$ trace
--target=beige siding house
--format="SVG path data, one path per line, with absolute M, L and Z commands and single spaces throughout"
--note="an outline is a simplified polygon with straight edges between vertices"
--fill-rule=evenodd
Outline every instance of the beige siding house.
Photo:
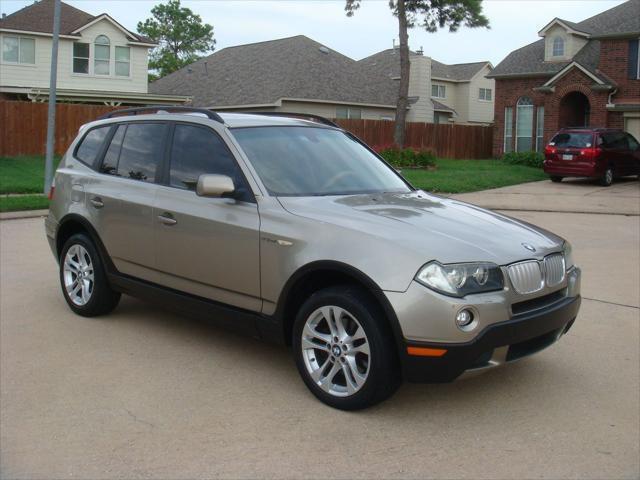
M 314 114 L 330 118 L 345 119 L 394 120 L 399 84 L 399 52 L 396 48 L 383 51 L 357 62 L 305 36 L 287 38 L 225 48 L 151 84 L 150 91 L 159 94 L 176 94 L 193 96 L 193 105 L 219 110 L 236 111 L 272 111 Z M 409 91 L 410 103 L 407 121 L 417 122 L 491 123 L 493 116 L 492 91 L 487 100 L 479 100 L 479 88 L 492 90 L 493 81 L 483 77 L 493 67 L 487 62 L 459 65 L 445 65 L 419 53 L 412 53 Z M 443 72 L 442 84 L 447 84 L 450 97 L 441 99 L 432 96 L 433 69 Z M 458 107 L 464 115 L 457 113 Z
M 190 98 L 182 95 L 148 95 L 148 53 L 156 44 L 147 38 L 129 31 L 109 16 L 105 14 L 94 16 L 63 3 L 61 10 L 61 29 L 58 58 L 57 93 L 59 101 L 102 103 L 116 105 L 122 104 L 183 103 Z M 0 20 L 0 98 L 11 99 L 28 99 L 34 101 L 46 101 L 48 97 L 52 41 L 53 0 L 42 0 Z

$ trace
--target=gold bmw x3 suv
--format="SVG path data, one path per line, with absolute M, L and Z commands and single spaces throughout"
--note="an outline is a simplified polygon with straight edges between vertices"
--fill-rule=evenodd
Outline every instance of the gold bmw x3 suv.
M 323 118 L 304 115 L 218 113 L 182 106 L 118 110 L 82 127 L 57 169 L 45 232 L 59 265 L 62 292 L 71 310 L 82 316 L 106 315 L 116 307 L 122 293 L 138 296 L 195 317 L 220 322 L 225 326 L 291 346 L 298 370 L 309 390 L 327 405 L 346 410 L 365 408 L 391 396 L 403 380 L 415 382 L 443 382 L 523 358 L 556 342 L 574 323 L 580 304 L 580 270 L 574 264 L 569 243 L 550 232 L 500 214 L 414 189 L 400 174 L 357 138 Z

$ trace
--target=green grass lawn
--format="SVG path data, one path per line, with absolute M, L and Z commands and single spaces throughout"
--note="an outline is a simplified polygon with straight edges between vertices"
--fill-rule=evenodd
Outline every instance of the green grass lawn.
M 422 170 L 402 169 L 402 175 L 417 188 L 432 192 L 449 193 L 460 193 L 476 191 L 535 181 L 543 180 L 548 177 L 541 169 L 527 166 L 508 164 L 500 160 L 463 160 L 439 159 L 435 161 L 438 168 L 434 170 Z
M 42 193 L 44 181 L 44 156 L 18 156 L 16 157 L 0 157 L 0 194 L 13 193 Z M 54 168 L 56 167 L 61 157 L 54 157 Z
M 451 193 L 458 193 L 475 191 L 546 179 L 547 177 L 541 169 L 519 165 L 508 164 L 499 160 L 461 160 L 440 159 L 436 161 L 437 166 L 436 170 L 419 170 L 405 169 L 401 172 L 415 187 L 434 192 Z M 19 157 L 0 157 L 0 212 L 48 208 L 48 200 L 43 195 L 30 195 L 10 197 L 1 194 L 15 193 L 24 194 L 41 194 L 44 178 L 44 158 L 40 156 L 23 156 Z M 59 161 L 59 157 L 55 159 L 56 166 Z
M 47 197 L 43 195 L 30 195 L 10 196 L 0 195 L 0 212 L 48 209 L 49 201 Z

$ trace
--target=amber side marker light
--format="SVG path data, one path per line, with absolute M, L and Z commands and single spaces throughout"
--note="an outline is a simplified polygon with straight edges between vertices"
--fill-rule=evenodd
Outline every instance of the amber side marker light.
M 421 347 L 413 347 L 409 346 L 407 349 L 407 353 L 412 356 L 435 357 L 440 357 L 444 355 L 447 351 L 446 349 L 442 349 Z

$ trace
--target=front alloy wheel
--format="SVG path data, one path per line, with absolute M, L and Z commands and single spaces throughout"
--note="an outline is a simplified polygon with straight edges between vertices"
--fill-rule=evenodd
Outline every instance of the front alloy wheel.
M 367 335 L 358 320 L 349 312 L 335 305 L 317 308 L 307 319 L 305 325 L 302 336 L 302 354 L 307 371 L 315 383 L 328 394 L 340 397 L 348 396 L 357 392 L 365 383 L 369 374 L 370 360 L 370 350 Z
M 311 392 L 324 403 L 335 408 L 346 410 L 355 410 L 365 408 L 380 402 L 392 395 L 401 383 L 399 364 L 393 335 L 387 318 L 382 309 L 370 292 L 356 285 L 349 284 L 330 287 L 317 291 L 304 302 L 296 316 L 293 328 L 293 345 L 297 367 L 303 380 Z

